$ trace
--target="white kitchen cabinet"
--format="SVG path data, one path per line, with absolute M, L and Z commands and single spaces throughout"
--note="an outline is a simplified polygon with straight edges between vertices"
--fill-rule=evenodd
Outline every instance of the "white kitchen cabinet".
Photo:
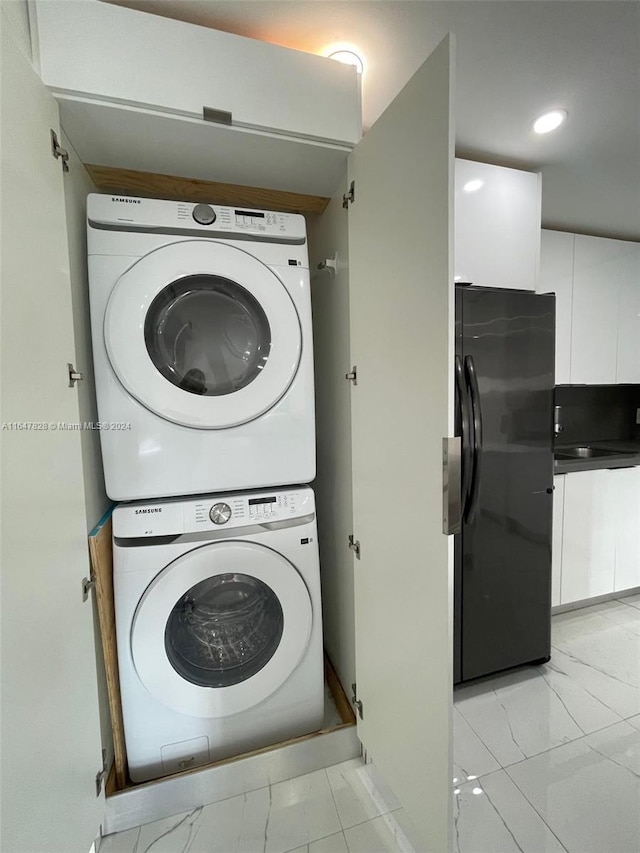
M 615 240 L 579 235 L 575 235 L 571 345 L 571 384 L 614 384 L 617 380 L 617 363 L 620 284 L 626 273 L 630 243 Z
M 571 342 L 574 234 L 543 229 L 541 235 L 540 274 L 536 293 L 556 293 L 556 356 L 555 385 L 571 383 Z
M 616 521 L 614 483 L 611 470 L 605 469 L 570 473 L 565 476 L 564 507 L 562 549 L 561 603 L 565 604 L 612 592 L 614 588 Z
M 541 208 L 541 189 L 540 174 L 528 172 L 460 159 L 455 160 L 455 280 L 482 286 L 535 290 L 539 271 Z
M 321 195 L 332 195 L 349 152 L 361 137 L 360 80 L 355 68 L 326 58 L 94 0 L 59 2 L 40 0 L 32 5 L 32 29 L 41 77 L 60 103 L 62 125 L 84 163 Z M 204 120 L 204 108 L 214 111 L 211 120 Z
M 562 559 L 563 528 L 564 520 L 564 499 L 565 475 L 555 475 L 554 480 L 553 514 L 552 555 L 552 590 L 551 603 L 552 607 L 557 606 L 561 603 Z
M 541 293 L 554 292 L 556 296 L 556 384 L 595 384 L 640 383 L 640 247 L 637 243 L 544 230 L 541 235 L 540 279 L 536 291 Z
M 554 573 L 553 584 L 557 584 L 556 567 L 560 560 L 560 600 L 553 603 L 565 604 L 640 586 L 640 466 L 635 467 L 574 472 L 554 477 L 556 501 L 560 493 L 559 480 L 564 480 L 564 494 L 561 513 L 558 504 L 554 503 Z
M 616 382 L 640 384 L 640 244 L 616 241 L 620 250 L 619 261 L 618 323 L 617 338 Z
M 344 156 L 331 208 L 343 218 L 342 195 L 355 180 L 355 198 L 348 209 L 349 255 L 338 264 L 339 286 L 349 288 L 350 360 L 335 378 L 341 384 L 352 363 L 357 364 L 358 384 L 351 388 L 352 424 L 343 415 L 324 439 L 342 447 L 353 444 L 353 472 L 340 466 L 327 473 L 325 515 L 338 512 L 330 496 L 353 489 L 354 535 L 361 544 L 357 561 L 346 540 L 333 543 L 355 576 L 354 607 L 358 696 L 365 710 L 357 732 L 399 797 L 430 850 L 450 850 L 450 780 L 451 634 L 449 593 L 452 573 L 452 543 L 441 532 L 441 439 L 453 429 L 453 404 L 449 371 L 453 313 L 453 263 L 449 230 L 453 164 L 451 46 L 446 40 L 417 72 L 356 149 L 348 165 Z M 22 797 L 30 814 L 8 811 L 2 830 L 15 852 L 38 850 L 42 838 L 69 837 L 56 849 L 85 850 L 84 826 L 93 823 L 96 767 L 86 729 L 97 730 L 97 705 L 82 666 L 94 654 L 90 625 L 65 618 L 70 602 L 80 598 L 77 555 L 86 556 L 78 432 L 71 430 L 72 450 L 55 455 L 56 495 L 30 489 L 40 456 L 11 460 L 13 474 L 20 464 L 29 476 L 6 478 L 16 510 L 16 532 L 42 501 L 52 510 L 39 526 L 38 537 L 15 542 L 11 583 L 23 589 L 23 609 L 18 596 L 11 598 L 12 624 L 34 607 L 33 590 L 37 583 L 40 619 L 32 643 L 53 632 L 56 641 L 29 655 L 28 685 L 34 701 L 17 701 L 13 716 L 33 707 L 38 730 L 47 715 L 47 735 L 26 744 L 17 739 L 9 754 L 11 803 Z M 42 399 L 49 373 L 36 372 L 25 384 L 21 353 L 32 353 L 35 363 L 57 375 L 57 357 L 42 358 L 40 326 L 62 346 L 73 346 L 72 330 L 50 321 L 56 316 L 45 298 L 31 300 L 28 311 L 4 309 L 3 321 L 17 342 L 12 349 L 19 385 L 16 414 Z M 46 166 L 21 160 L 21 125 L 6 113 L 3 96 L 3 156 L 5 126 L 15 137 L 10 166 L 18 183 L 25 169 L 36 188 L 47 166 L 61 176 L 61 163 L 52 158 L 48 128 L 28 128 L 29 143 L 41 147 Z M 55 523 L 52 541 L 73 545 L 74 555 L 58 571 L 33 573 L 28 556 L 34 547 L 41 558 L 44 535 Z M 158 141 L 149 130 L 161 112 L 110 104 L 105 106 L 128 109 L 140 120 L 139 155 L 151 157 Z M 29 215 L 12 216 L 12 244 L 19 253 L 38 236 L 39 264 L 48 259 Z M 391 531 L 379 523 L 379 494 L 403 494 L 403 516 Z M 59 196 L 37 221 L 49 240 L 56 238 L 48 223 L 64 224 L 64 201 L 60 179 Z M 24 639 L 17 636 L 4 649 L 13 671 L 24 666 Z M 399 666 L 396 647 L 429 648 L 429 656 L 417 670 L 410 656 Z M 69 491 L 80 532 L 57 517 L 71 505 L 56 499 Z M 428 334 L 431 358 L 414 360 L 415 343 Z M 25 85 L 16 86 L 12 96 L 16 114 L 24 117 Z M 45 808 L 39 793 L 61 781 L 51 802 L 65 807 Z M 58 691 L 44 704 L 43 685 L 53 672 Z M 61 365 L 64 389 L 51 385 L 53 396 L 74 394 L 66 385 L 66 358 Z M 51 653 L 57 659 L 40 678 L 33 668 L 38 659 L 44 667 Z M 397 442 L 398 412 L 404 413 L 403 442 Z M 64 257 L 50 262 L 53 271 L 67 268 Z M 392 292 L 384 284 L 393 278 L 405 283 Z M 66 711 L 68 718 L 59 725 L 65 737 L 56 737 L 56 722 Z M 51 290 L 54 274 L 37 276 Z M 43 209 L 26 194 L 21 204 Z M 391 725 L 400 706 L 403 710 L 401 725 Z M 393 227 L 377 214 L 385 207 Z M 77 148 L 71 127 L 64 125 L 72 145 Z M 25 316 L 37 318 L 39 324 L 25 325 Z M 395 565 L 393 584 L 389 584 L 389 565 Z M 390 344 L 390 324 L 399 331 Z M 29 828 L 21 836 L 19 816 Z M 163 782 L 150 785 L 151 798 Z M 18 510 L 28 512 L 19 524 Z
M 640 586 L 640 466 L 611 471 L 615 487 L 613 491 L 616 523 L 614 592 L 620 591 Z

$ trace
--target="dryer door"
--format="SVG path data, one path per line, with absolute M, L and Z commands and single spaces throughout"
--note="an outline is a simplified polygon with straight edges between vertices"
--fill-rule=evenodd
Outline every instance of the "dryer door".
M 297 372 L 302 346 L 301 326 L 296 308 L 282 281 L 270 268 L 245 251 L 223 243 L 201 240 L 188 240 L 158 248 L 137 261 L 117 281 L 108 303 L 104 323 L 105 346 L 115 374 L 128 392 L 151 411 L 177 424 L 204 429 L 226 428 L 248 422 L 265 413 L 283 396 Z
M 206 545 L 189 552 L 168 565 L 151 583 L 141 598 L 134 617 L 131 635 L 132 656 L 139 679 L 158 700 L 179 713 L 200 717 L 222 717 L 240 712 L 258 704 L 278 689 L 296 668 L 306 651 L 311 633 L 313 614 L 311 601 L 306 585 L 293 565 L 280 554 L 261 545 L 239 541 L 227 541 Z

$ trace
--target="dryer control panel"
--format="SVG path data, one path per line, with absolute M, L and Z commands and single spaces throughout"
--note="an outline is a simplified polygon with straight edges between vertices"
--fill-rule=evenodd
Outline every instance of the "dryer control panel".
M 164 536 L 175 536 L 203 531 L 217 531 L 276 524 L 316 513 L 313 489 L 307 487 L 295 489 L 275 489 L 268 491 L 207 495 L 189 499 L 177 499 L 119 504 L 113 511 L 113 535 L 117 538 L 140 538 Z
M 118 230 L 157 233 L 190 234 L 197 237 L 208 236 L 245 239 L 302 245 L 306 243 L 306 224 L 303 215 L 264 210 L 237 208 L 204 203 L 186 202 L 100 194 L 90 194 L 87 199 L 87 217 L 89 226 L 97 229 Z

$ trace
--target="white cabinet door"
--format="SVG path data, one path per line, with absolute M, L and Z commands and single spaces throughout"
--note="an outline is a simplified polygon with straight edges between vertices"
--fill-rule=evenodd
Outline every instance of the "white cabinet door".
M 640 244 L 626 242 L 621 244 L 620 248 L 624 248 L 624 254 L 620 259 L 619 295 L 616 379 L 617 383 L 627 383 L 640 384 Z
M 620 591 L 640 586 L 640 467 L 615 470 L 610 472 L 614 485 L 613 493 L 616 521 L 615 576 L 614 591 Z
M 616 529 L 615 493 L 612 472 L 606 469 L 571 473 L 565 475 L 565 485 L 562 554 L 561 603 L 564 604 L 606 594 L 614 589 Z
M 471 282 L 475 285 L 518 289 L 535 290 L 539 269 L 541 209 L 540 175 L 456 158 L 455 165 L 455 259 L 454 272 L 456 281 Z
M 555 384 L 570 384 L 572 309 L 574 234 L 547 230 L 542 230 L 541 237 L 540 277 L 536 289 L 537 293 L 556 293 L 556 367 Z
M 64 96 L 94 98 L 202 119 L 204 107 L 231 113 L 234 126 L 299 136 L 329 142 L 355 144 L 361 137 L 360 81 L 355 68 L 313 54 L 157 15 L 92 0 L 46 0 L 33 4 L 38 42 L 39 69 L 45 85 Z
M 616 382 L 616 370 L 618 339 L 618 317 L 619 285 L 627 264 L 630 244 L 622 241 L 575 235 L 571 353 L 571 384 L 612 384 Z
M 565 475 L 555 475 L 554 480 L 553 509 L 552 559 L 552 597 L 551 602 L 552 606 L 558 606 L 561 602 L 562 558 L 563 529 L 564 519 L 564 497 Z
M 31 853 L 45 849 L 54 853 L 87 853 L 98 832 L 105 802 L 96 796 L 95 778 L 101 764 L 94 639 L 91 602 L 82 602 L 81 579 L 89 573 L 79 431 L 37 427 L 78 422 L 78 392 L 67 385 L 66 364 L 75 358 L 61 163 L 51 156 L 50 127 L 59 132 L 57 106 L 9 34 L 3 9 L 0 13 L 2 74 L 2 421 L 9 425 L 0 432 L 2 460 L 2 784 L 3 816 L 0 847 L 12 853 Z M 39 426 L 19 429 L 25 422 Z
M 358 735 L 403 805 L 423 840 L 423 850 L 444 853 L 451 848 L 450 724 L 452 695 L 452 540 L 442 533 L 442 438 L 453 432 L 453 287 L 450 222 L 453 185 L 452 48 L 447 38 L 432 54 L 368 132 L 349 158 L 349 179 L 355 181 L 355 200 L 349 208 L 350 313 L 352 363 L 357 365 L 357 384 L 352 390 L 354 536 L 360 543 L 361 559 L 354 559 L 356 660 L 357 689 L 364 716 L 358 720 Z

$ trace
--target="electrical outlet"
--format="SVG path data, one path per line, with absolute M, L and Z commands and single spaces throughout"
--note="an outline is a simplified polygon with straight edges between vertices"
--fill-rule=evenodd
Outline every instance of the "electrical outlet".
M 640 425 L 640 408 L 637 408 L 636 411 L 636 424 L 639 425 Z

